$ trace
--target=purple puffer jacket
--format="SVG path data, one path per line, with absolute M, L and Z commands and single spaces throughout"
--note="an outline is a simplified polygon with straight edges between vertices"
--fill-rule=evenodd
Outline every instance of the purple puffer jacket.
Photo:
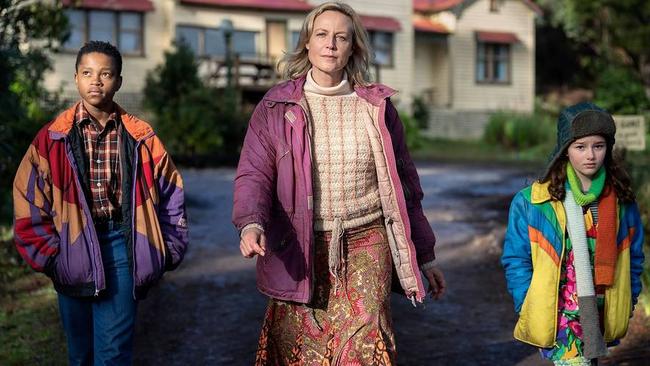
M 313 291 L 313 201 L 311 143 L 308 131 L 303 87 L 306 79 L 302 78 L 281 83 L 269 90 L 252 114 L 242 150 L 234 185 L 233 223 L 239 231 L 249 223 L 262 224 L 267 238 L 267 254 L 257 259 L 257 284 L 260 291 L 273 298 L 304 303 L 310 302 Z M 434 250 L 435 238 L 432 230 L 422 211 L 421 202 L 423 195 L 416 170 L 406 147 L 403 126 L 394 107 L 388 98 L 396 92 L 378 83 L 365 87 L 355 86 L 356 94 L 369 103 L 384 152 L 385 163 L 384 172 L 391 184 L 380 191 L 394 267 L 406 296 L 421 302 L 426 295 L 418 265 L 435 260 Z

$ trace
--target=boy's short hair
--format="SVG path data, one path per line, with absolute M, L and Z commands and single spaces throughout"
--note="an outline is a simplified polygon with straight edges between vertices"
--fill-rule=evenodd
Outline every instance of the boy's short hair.
M 83 55 L 95 52 L 101 53 L 106 55 L 112 58 L 114 63 L 117 70 L 117 74 L 121 76 L 122 66 L 122 57 L 118 49 L 110 43 L 102 41 L 89 41 L 83 45 L 80 49 L 77 54 L 75 65 L 75 72 L 79 65 L 81 59 Z

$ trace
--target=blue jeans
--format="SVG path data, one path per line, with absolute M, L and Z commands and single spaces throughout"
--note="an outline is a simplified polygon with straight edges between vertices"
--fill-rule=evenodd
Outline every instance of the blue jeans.
M 100 243 L 102 257 L 106 280 L 106 288 L 98 297 L 90 298 L 76 298 L 62 294 L 58 294 L 60 314 L 67 339 L 69 361 L 70 365 L 131 365 L 137 303 L 133 297 L 133 280 L 130 268 L 124 234 L 111 225 L 105 230 L 97 232 Z

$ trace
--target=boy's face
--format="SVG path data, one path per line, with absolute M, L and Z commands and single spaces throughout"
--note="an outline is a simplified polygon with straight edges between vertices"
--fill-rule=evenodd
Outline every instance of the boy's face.
M 112 107 L 113 97 L 121 86 L 122 80 L 121 76 L 117 75 L 117 71 L 112 58 L 105 54 L 97 52 L 92 52 L 82 56 L 75 74 L 75 82 L 80 95 L 87 107 L 90 106 L 103 110 Z

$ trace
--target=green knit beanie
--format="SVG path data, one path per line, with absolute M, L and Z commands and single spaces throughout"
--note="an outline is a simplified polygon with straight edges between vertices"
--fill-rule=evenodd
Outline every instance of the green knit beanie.
M 549 179 L 549 175 L 552 168 L 558 160 L 565 152 L 568 146 L 574 141 L 583 137 L 591 135 L 600 135 L 604 137 L 607 143 L 608 150 L 612 150 L 615 140 L 616 127 L 612 117 L 608 112 L 592 103 L 584 102 L 566 108 L 561 112 L 557 122 L 557 139 L 555 148 L 549 157 L 548 162 L 541 181 L 545 181 Z

